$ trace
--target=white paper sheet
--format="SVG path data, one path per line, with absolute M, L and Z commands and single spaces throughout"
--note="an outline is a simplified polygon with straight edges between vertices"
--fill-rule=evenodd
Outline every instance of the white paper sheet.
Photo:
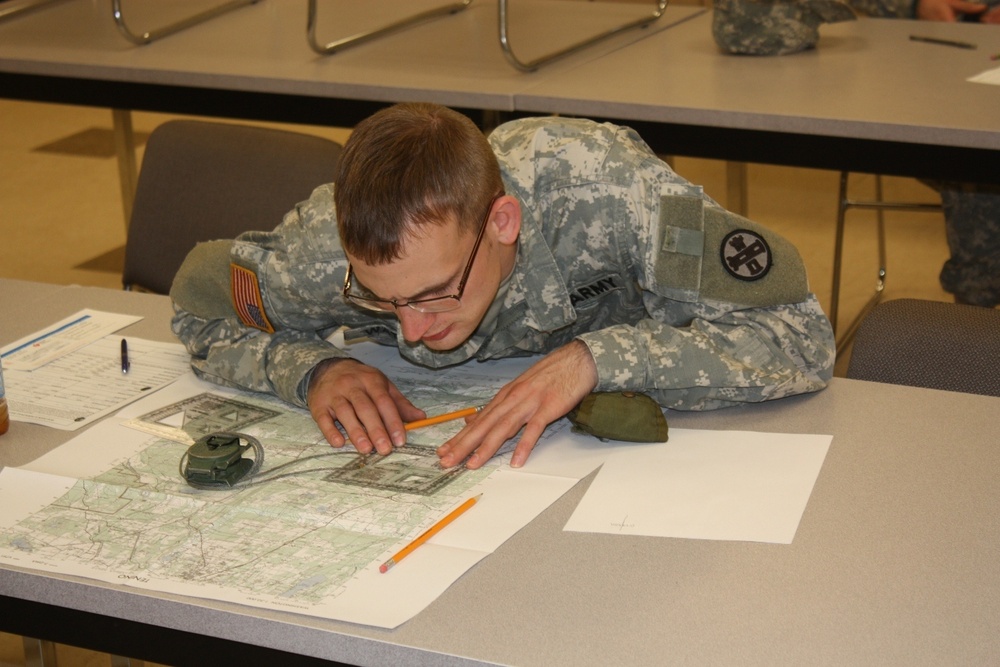
M 111 335 L 70 351 L 65 348 L 60 356 L 33 370 L 5 369 L 5 379 L 11 420 L 34 423 L 68 431 L 76 430 L 172 382 L 190 370 L 190 357 L 181 345 L 129 338 L 130 371 L 125 375 L 121 369 L 121 336 Z
M 0 349 L 5 370 L 34 370 L 52 361 L 92 343 L 141 319 L 141 317 L 84 309 L 69 317 Z
M 984 71 L 976 75 L 969 78 L 968 81 L 972 82 L 996 85 L 1000 85 L 1000 67 Z
M 791 543 L 833 436 L 671 429 L 669 442 L 622 447 L 610 454 L 564 529 L 572 531 L 704 539 Z

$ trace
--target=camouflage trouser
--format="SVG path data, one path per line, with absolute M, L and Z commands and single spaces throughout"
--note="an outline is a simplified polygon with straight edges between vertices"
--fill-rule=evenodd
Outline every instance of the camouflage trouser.
M 988 307 L 1000 306 L 1000 186 L 993 186 L 952 183 L 932 183 L 940 191 L 945 216 L 947 240 L 952 256 L 945 264 L 940 275 L 941 286 L 947 291 L 955 295 L 957 301 Z

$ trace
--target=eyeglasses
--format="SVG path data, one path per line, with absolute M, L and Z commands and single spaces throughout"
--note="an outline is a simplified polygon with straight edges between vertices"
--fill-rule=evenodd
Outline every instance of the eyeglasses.
M 355 288 L 353 284 L 353 267 L 348 263 L 342 294 L 350 302 L 368 310 L 390 312 L 405 306 L 422 313 L 437 313 L 455 310 L 461 306 L 461 299 L 488 222 L 494 204 L 503 195 L 502 191 L 492 198 L 483 219 L 470 256 L 460 279 L 456 293 L 444 296 L 402 301 L 377 297 L 369 292 L 363 295 L 351 290 L 352 288 L 364 290 L 363 286 L 359 285 Z

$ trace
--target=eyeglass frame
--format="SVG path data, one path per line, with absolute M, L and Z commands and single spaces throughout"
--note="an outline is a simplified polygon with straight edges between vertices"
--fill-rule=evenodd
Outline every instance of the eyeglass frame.
M 353 267 L 349 261 L 346 272 L 342 292 L 343 298 L 350 303 L 374 312 L 397 312 L 399 308 L 408 307 L 417 312 L 430 313 L 450 312 L 461 307 L 461 299 L 463 294 L 492 212 L 495 204 L 505 193 L 501 191 L 492 198 L 483 219 L 469 259 L 463 271 L 456 293 L 442 296 L 411 300 L 400 302 L 395 299 L 371 298 L 349 293 L 352 286 Z M 422 310 L 419 305 L 435 302 L 443 303 L 449 299 L 453 300 L 455 306 L 439 310 Z M 388 304 L 392 308 L 380 308 L 376 304 Z

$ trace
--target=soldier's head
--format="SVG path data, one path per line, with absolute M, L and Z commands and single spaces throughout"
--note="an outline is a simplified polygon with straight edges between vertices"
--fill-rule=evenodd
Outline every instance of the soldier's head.
M 420 233 L 421 226 L 442 224 L 453 218 L 459 222 L 460 229 L 476 231 L 483 210 L 494 196 L 503 189 L 498 162 L 484 134 L 469 118 L 453 110 L 434 104 L 415 103 L 396 105 L 380 111 L 358 124 L 347 142 L 339 163 L 335 193 L 335 205 L 342 244 L 349 253 L 370 263 L 383 263 L 399 258 L 408 236 Z
M 345 293 L 355 305 L 396 313 L 406 340 L 436 349 L 454 349 L 474 333 L 514 262 L 521 213 L 516 200 L 504 193 L 499 164 L 485 136 L 467 116 L 433 104 L 401 104 L 383 110 L 359 123 L 347 142 L 339 164 L 334 199 L 341 242 L 350 263 Z

